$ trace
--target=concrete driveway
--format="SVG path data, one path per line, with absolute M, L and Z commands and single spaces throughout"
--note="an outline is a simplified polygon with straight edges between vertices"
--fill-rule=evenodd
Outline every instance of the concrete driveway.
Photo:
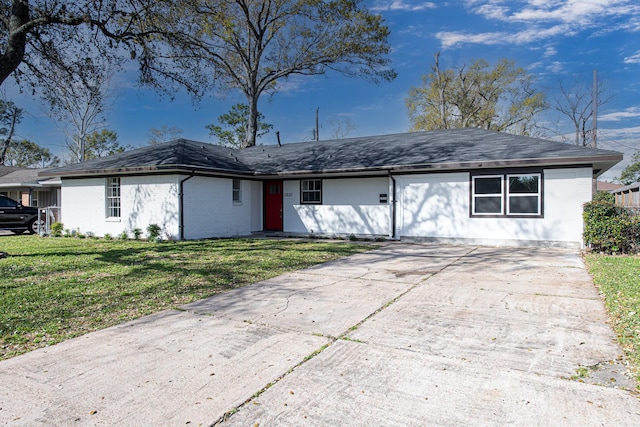
M 141 425 L 324 426 L 527 425 L 640 426 L 640 401 L 632 391 L 636 385 L 628 376 L 600 298 L 577 253 L 566 250 L 391 244 L 373 251 L 282 276 L 185 306 L 182 310 L 167 311 L 0 362 L 0 422 L 4 425 L 137 426 Z

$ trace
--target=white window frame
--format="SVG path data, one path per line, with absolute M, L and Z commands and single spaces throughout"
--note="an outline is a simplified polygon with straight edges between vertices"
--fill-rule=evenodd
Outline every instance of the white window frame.
M 476 175 L 472 176 L 472 187 L 471 191 L 472 207 L 472 216 L 500 216 L 504 215 L 504 185 L 505 187 L 504 179 L 504 175 L 500 174 L 501 175 L 495 174 L 497 175 Z M 500 193 L 480 194 L 476 194 L 475 190 L 476 186 L 476 179 L 479 178 L 483 179 L 490 178 L 499 178 L 501 183 L 501 188 Z M 490 197 L 494 198 L 496 197 L 500 197 L 500 212 L 491 212 L 487 213 L 483 212 L 476 212 L 476 200 L 479 198 L 488 198 Z
M 121 218 L 122 213 L 121 194 L 121 177 L 110 177 L 106 179 L 105 188 L 106 192 L 105 197 L 106 218 Z
M 511 216 L 515 215 L 522 216 L 539 216 L 543 213 L 541 212 L 542 204 L 542 175 L 539 173 L 520 173 L 516 174 L 507 174 L 505 184 L 507 193 L 506 196 L 506 203 L 507 215 Z M 536 177 L 538 181 L 538 187 L 536 193 L 510 193 L 509 184 L 511 177 L 522 177 L 527 176 Z M 510 202 L 511 198 L 516 198 L 519 197 L 537 197 L 537 211 L 534 213 L 512 213 L 510 207 Z
M 235 204 L 241 204 L 242 202 L 242 180 L 238 179 L 232 179 L 232 202 Z
M 322 204 L 323 196 L 323 184 L 321 179 L 305 179 L 300 181 L 300 204 Z M 311 198 L 307 197 L 305 199 L 305 195 L 311 195 L 315 196 Z M 313 182 L 312 186 L 308 185 Z
M 543 218 L 544 195 L 543 186 L 544 181 L 542 172 L 524 172 L 514 173 L 505 172 L 505 173 L 481 175 L 471 175 L 470 198 L 470 216 L 475 217 L 522 217 Z M 536 177 L 538 181 L 537 193 L 510 193 L 509 188 L 510 177 L 522 177 L 529 176 Z M 510 205 L 510 200 L 516 197 L 537 197 L 537 211 L 534 213 L 511 212 Z M 501 178 L 501 193 L 481 194 L 476 194 L 476 179 L 483 178 Z M 500 195 L 501 205 L 500 212 L 476 212 L 476 200 L 480 198 L 489 197 L 496 197 Z

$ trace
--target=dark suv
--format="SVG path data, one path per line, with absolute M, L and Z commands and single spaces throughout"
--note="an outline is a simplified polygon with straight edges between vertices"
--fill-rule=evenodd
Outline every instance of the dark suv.
M 23 206 L 22 204 L 10 198 L 4 196 L 0 196 L 0 229 L 7 229 L 17 234 L 20 234 L 26 231 L 32 234 L 37 233 L 39 225 L 38 216 L 38 208 L 34 207 Z M 40 221 L 40 227 L 44 226 L 44 221 Z

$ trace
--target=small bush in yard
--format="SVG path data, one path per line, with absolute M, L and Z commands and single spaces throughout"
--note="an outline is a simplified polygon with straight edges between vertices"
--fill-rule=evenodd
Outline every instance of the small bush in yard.
M 134 240 L 139 240 L 142 234 L 142 230 L 139 228 L 135 228 L 131 230 L 134 236 Z
M 149 224 L 146 230 L 147 232 L 147 236 L 148 240 L 153 241 L 158 241 L 160 237 L 161 228 L 159 225 L 155 224 Z
M 128 233 L 125 229 L 125 231 L 122 231 L 119 236 L 120 240 L 128 240 L 129 236 L 128 237 Z
M 61 237 L 64 229 L 64 227 L 63 223 L 59 222 L 54 222 L 51 226 L 51 236 L 56 237 Z
M 596 251 L 607 253 L 632 253 L 637 252 L 640 247 L 640 216 L 634 216 L 632 211 L 623 207 L 617 206 L 610 200 L 595 200 L 584 205 L 583 215 L 585 226 L 583 235 L 585 245 Z

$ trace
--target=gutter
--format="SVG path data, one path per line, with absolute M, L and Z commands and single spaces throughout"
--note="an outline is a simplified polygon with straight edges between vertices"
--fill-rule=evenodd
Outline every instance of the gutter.
M 468 170 L 502 168 L 559 166 L 574 165 L 594 166 L 597 162 L 611 162 L 616 163 L 622 160 L 622 155 L 615 155 L 583 157 L 541 158 L 493 160 L 485 161 L 480 160 L 474 161 L 457 162 L 396 165 L 365 166 L 346 168 L 324 169 L 306 169 L 269 172 L 255 171 L 254 175 L 258 178 L 275 178 L 299 176 L 308 176 L 355 173 L 370 174 L 381 173 L 394 171 L 396 174 L 458 170 Z
M 391 216 L 392 225 L 391 228 L 391 238 L 394 239 L 396 238 L 396 220 L 397 212 L 396 205 L 397 207 L 396 192 L 396 182 L 395 178 L 392 174 L 391 169 L 389 172 L 389 177 L 392 182 Z
M 179 199 L 179 238 L 181 241 L 184 240 L 184 183 L 195 176 L 195 171 L 192 170 L 190 176 L 187 177 L 179 181 L 179 195 L 178 193 Z

